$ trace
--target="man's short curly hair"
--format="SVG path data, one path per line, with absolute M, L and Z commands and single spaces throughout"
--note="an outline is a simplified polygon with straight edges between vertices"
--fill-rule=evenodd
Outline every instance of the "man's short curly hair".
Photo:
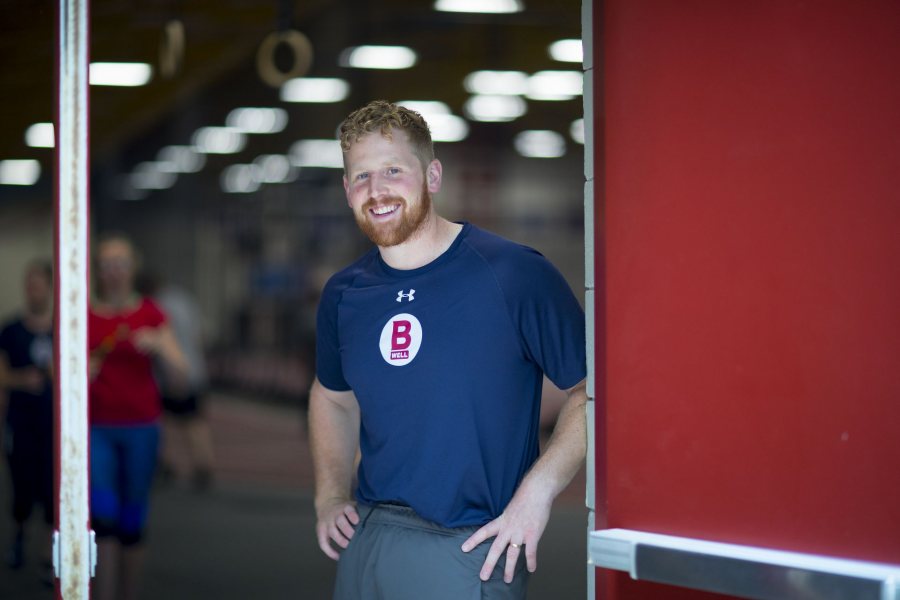
M 353 144 L 365 135 L 378 131 L 385 138 L 391 141 L 393 128 L 405 131 L 424 169 L 434 158 L 433 144 L 429 127 L 422 115 L 415 111 L 384 100 L 375 100 L 351 113 L 342 123 L 339 130 L 341 147 L 344 154 L 348 152 Z

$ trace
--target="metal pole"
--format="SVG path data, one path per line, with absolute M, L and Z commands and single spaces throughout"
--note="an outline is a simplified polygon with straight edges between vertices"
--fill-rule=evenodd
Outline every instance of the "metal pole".
M 90 526 L 88 492 L 88 344 L 87 340 L 89 235 L 88 64 L 89 31 L 88 24 L 88 0 L 60 0 L 58 14 L 57 76 L 58 80 L 57 115 L 55 269 L 56 274 L 55 363 L 57 454 L 56 464 L 57 520 L 53 549 L 54 570 L 58 578 L 57 597 L 67 600 L 88 600 L 96 553 Z

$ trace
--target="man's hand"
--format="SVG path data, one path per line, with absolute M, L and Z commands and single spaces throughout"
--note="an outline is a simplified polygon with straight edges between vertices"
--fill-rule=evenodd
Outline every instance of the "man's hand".
M 334 560 L 339 560 L 339 553 L 332 545 L 332 541 L 343 549 L 348 547 L 350 539 L 354 536 L 355 527 L 360 521 L 354 502 L 342 499 L 334 499 L 317 508 L 317 523 L 316 528 L 319 545 L 322 551 L 330 558 Z
M 537 567 L 537 552 L 538 544 L 548 522 L 553 498 L 536 490 L 528 491 L 521 485 L 501 516 L 485 525 L 468 538 L 461 547 L 464 552 L 468 552 L 491 537 L 495 537 L 480 573 L 481 580 L 488 581 L 501 555 L 506 551 L 506 564 L 504 574 L 504 582 L 512 583 L 519 554 L 524 551 L 528 572 L 534 572 Z

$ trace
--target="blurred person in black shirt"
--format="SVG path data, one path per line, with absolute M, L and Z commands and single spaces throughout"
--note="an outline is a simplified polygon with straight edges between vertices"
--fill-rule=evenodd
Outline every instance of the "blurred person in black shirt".
M 53 447 L 54 443 L 52 366 L 53 298 L 52 265 L 44 261 L 34 261 L 27 266 L 24 280 L 25 303 L 24 310 L 5 324 L 0 331 L 0 388 L 6 397 L 6 411 L 3 435 L 3 446 L 10 470 L 13 491 L 12 516 L 16 525 L 8 559 L 9 567 L 19 568 L 24 564 L 26 524 L 36 503 L 43 505 L 44 520 L 47 526 L 46 539 L 43 551 L 49 567 L 50 545 L 50 531 L 53 521 Z

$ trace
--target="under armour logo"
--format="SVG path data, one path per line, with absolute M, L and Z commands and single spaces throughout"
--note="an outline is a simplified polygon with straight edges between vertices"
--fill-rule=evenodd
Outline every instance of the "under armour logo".
M 406 293 L 402 290 L 398 291 L 397 300 L 396 298 L 397 303 L 402 302 L 403 298 L 405 298 L 410 302 L 414 300 L 415 289 L 410 289 L 409 293 Z

